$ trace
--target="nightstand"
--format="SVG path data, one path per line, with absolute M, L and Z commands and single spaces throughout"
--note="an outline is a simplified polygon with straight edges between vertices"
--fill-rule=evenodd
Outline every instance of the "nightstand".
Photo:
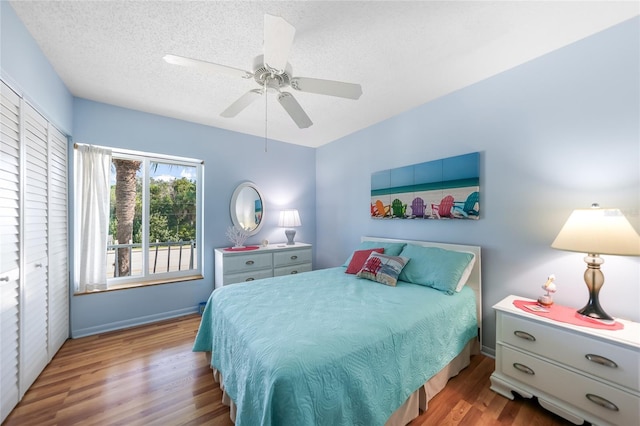
M 494 306 L 497 326 L 495 370 L 491 377 L 491 389 L 510 399 L 514 398 L 513 391 L 528 399 L 536 395 L 541 406 L 576 424 L 581 424 L 585 421 L 599 425 L 617 425 L 624 426 L 640 424 L 640 324 L 631 321 L 617 320 L 625 327 L 621 330 L 605 330 L 559 322 L 527 312 L 513 305 L 514 300 L 532 300 L 514 296 L 509 296 Z
M 280 244 L 273 244 L 266 246 L 261 246 L 257 249 L 245 251 L 229 251 L 222 248 L 215 249 L 215 288 L 230 284 L 278 276 L 312 271 L 312 245 L 303 243 L 296 243 L 292 245 Z

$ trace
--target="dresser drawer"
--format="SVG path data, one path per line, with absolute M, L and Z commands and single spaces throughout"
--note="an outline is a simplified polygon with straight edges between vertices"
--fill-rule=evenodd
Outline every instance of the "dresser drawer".
M 588 336 L 569 332 L 538 322 L 503 313 L 499 313 L 499 327 L 500 333 L 498 340 L 521 349 L 570 366 L 590 374 L 621 385 L 635 391 L 640 391 L 640 364 L 638 360 L 638 353 L 632 350 Z
M 248 254 L 229 256 L 224 260 L 224 271 L 225 275 L 241 272 L 252 271 L 262 269 L 268 269 L 272 268 L 272 257 L 271 253 L 256 253 L 254 254 Z
M 305 263 L 303 264 L 295 265 L 277 268 L 274 269 L 274 276 L 278 276 L 294 274 L 312 271 L 312 267 L 311 263 Z
M 500 361 L 497 367 L 502 373 L 550 395 L 561 396 L 562 400 L 585 412 L 602 420 L 601 424 L 627 425 L 638 424 L 638 413 L 640 413 L 640 398 L 622 390 L 562 368 L 538 358 L 498 344 L 497 350 L 499 353 L 496 359 Z M 543 394 L 538 397 L 544 399 Z
M 278 268 L 279 267 L 297 264 L 306 263 L 311 263 L 312 259 L 311 248 L 303 248 L 305 249 L 286 250 L 288 251 L 278 252 L 274 253 L 273 257 L 274 259 L 274 267 Z
M 259 279 L 272 277 L 272 269 L 266 269 L 260 270 L 224 275 L 224 281 L 225 285 L 230 284 L 242 282 L 254 281 Z

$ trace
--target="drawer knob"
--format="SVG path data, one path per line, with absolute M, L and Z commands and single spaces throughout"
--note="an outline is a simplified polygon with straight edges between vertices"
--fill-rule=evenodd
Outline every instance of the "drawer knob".
M 518 363 L 514 363 L 513 366 L 516 369 L 520 371 L 530 375 L 534 375 L 535 373 L 532 369 L 522 364 Z
M 247 265 L 253 265 L 254 263 L 254 261 L 252 260 L 248 260 L 244 263 Z
M 594 354 L 588 354 L 584 356 L 586 357 L 585 358 L 592 362 L 609 367 L 613 368 L 617 368 L 618 366 L 615 362 L 605 357 Z
M 291 270 L 291 274 L 296 274 L 299 272 L 297 270 L 293 270 L 292 272 Z
M 3 276 L 5 277 L 1 277 L 0 280 L 1 281 L 9 282 L 7 281 L 9 281 L 9 277 L 7 276 Z
M 619 409 L 615 404 L 604 398 L 597 395 L 591 394 L 589 393 L 585 395 L 587 399 L 596 404 L 612 411 L 619 411 Z
M 44 265 L 41 263 L 36 263 L 35 266 L 36 268 L 40 268 Z
M 293 255 L 291 256 L 290 257 L 291 260 L 295 260 L 299 257 L 297 255 Z
M 246 281 L 252 281 L 255 279 L 252 277 L 250 277 L 245 280 Z
M 536 338 L 532 335 L 526 332 L 518 330 L 516 330 L 515 332 L 514 330 L 514 335 L 520 338 L 530 341 L 536 341 Z

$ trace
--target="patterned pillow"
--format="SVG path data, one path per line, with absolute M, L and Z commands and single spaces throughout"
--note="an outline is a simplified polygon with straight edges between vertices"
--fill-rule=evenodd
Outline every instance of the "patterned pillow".
M 371 252 L 384 253 L 384 248 L 371 248 L 373 249 L 360 250 L 356 250 L 353 254 L 350 262 L 345 272 L 349 274 L 355 274 L 359 272 L 367 259 L 371 253 Z
M 391 256 L 375 252 L 372 252 L 365 262 L 361 270 L 356 275 L 359 277 L 374 281 L 391 286 L 395 286 L 397 282 L 400 273 L 404 267 L 409 262 L 409 258 L 398 256 Z

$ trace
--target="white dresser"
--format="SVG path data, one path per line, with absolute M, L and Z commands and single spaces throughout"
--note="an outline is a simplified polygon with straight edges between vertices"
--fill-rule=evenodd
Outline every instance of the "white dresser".
M 497 330 L 496 345 L 496 368 L 491 377 L 491 389 L 510 399 L 514 398 L 512 390 L 527 398 L 536 396 L 541 406 L 578 425 L 586 421 L 596 425 L 640 425 L 640 323 L 620 320 L 625 329 L 612 331 L 578 326 L 555 321 L 523 311 L 512 304 L 514 300 L 530 300 L 522 297 L 510 296 L 495 305 Z
M 273 244 L 253 250 L 243 251 L 230 251 L 223 248 L 215 249 L 215 288 L 230 284 L 277 276 L 307 272 L 312 270 L 312 245 L 303 243 L 295 243 L 294 245 L 278 244 Z

